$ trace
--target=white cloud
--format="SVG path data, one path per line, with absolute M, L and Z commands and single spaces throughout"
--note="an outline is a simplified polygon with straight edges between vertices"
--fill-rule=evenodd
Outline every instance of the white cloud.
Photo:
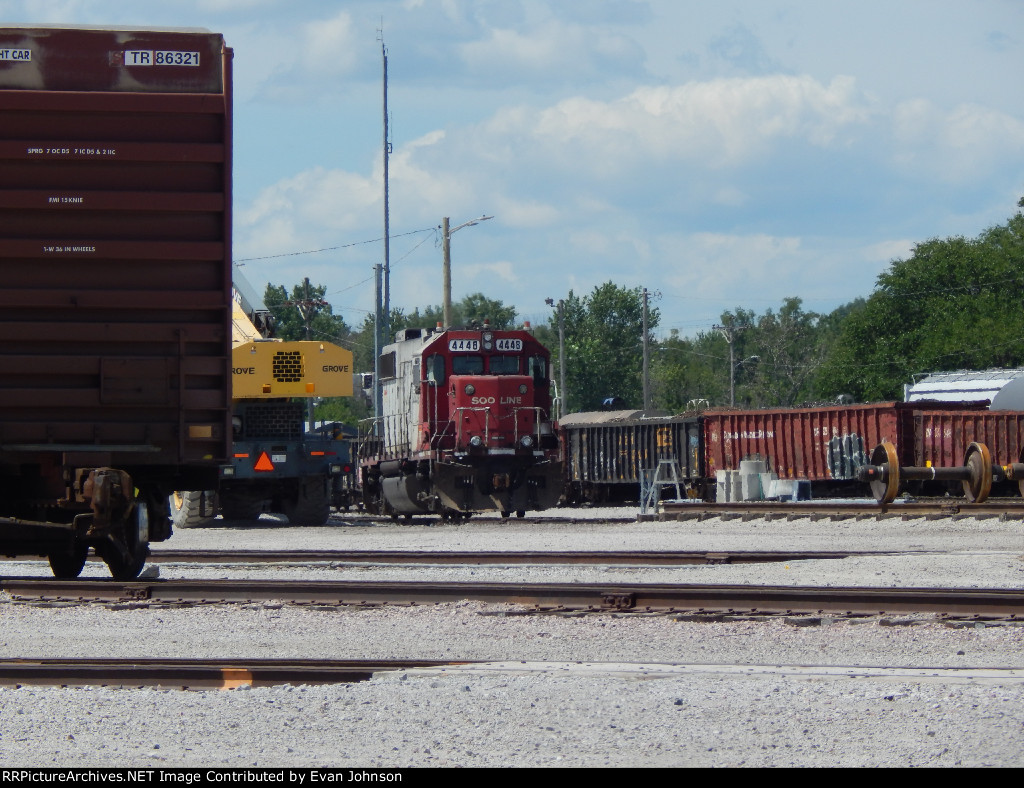
M 236 212 L 235 219 L 242 256 L 280 253 L 304 250 L 317 245 L 329 245 L 346 231 L 365 226 L 371 218 L 368 214 L 374 212 L 381 196 L 378 183 L 368 178 L 341 171 L 316 168 L 284 180 L 262 191 L 252 203 Z
M 522 29 L 492 28 L 488 36 L 462 45 L 460 52 L 469 72 L 483 76 L 512 75 L 518 80 L 530 75 L 544 77 L 547 81 L 557 83 L 582 77 L 613 73 L 620 78 L 627 73 L 639 75 L 645 54 L 634 40 L 606 29 L 565 23 L 549 18 L 540 23 Z
M 769 153 L 776 142 L 794 140 L 818 147 L 846 145 L 875 112 L 849 77 L 836 77 L 827 86 L 809 77 L 776 76 L 694 82 L 679 86 L 645 86 L 616 101 L 601 101 L 583 97 L 569 98 L 537 112 L 520 107 L 500 110 L 482 128 L 488 138 L 520 138 L 538 147 L 552 162 L 585 167 L 588 172 L 618 177 L 639 160 L 669 160 L 707 168 L 734 167 Z
M 766 234 L 738 235 L 700 232 L 682 236 L 668 236 L 659 239 L 659 252 L 664 259 L 663 278 L 670 289 L 708 297 L 725 297 L 731 292 L 759 292 L 768 294 L 777 292 L 780 282 L 793 280 L 799 276 L 801 267 L 808 263 L 803 254 L 801 239 L 794 237 L 778 237 Z
M 487 289 L 494 286 L 497 279 L 507 283 L 518 282 L 517 272 L 520 267 L 509 261 L 473 264 L 460 263 L 458 275 L 464 279 L 476 283 L 475 286 Z
M 549 226 L 559 223 L 562 217 L 562 212 L 554 205 L 536 200 L 518 200 L 505 195 L 497 195 L 494 209 L 504 225 L 519 228 L 535 228 Z
M 902 167 L 920 172 L 931 178 L 952 183 L 977 180 L 980 174 L 995 171 L 1009 158 L 1016 159 L 1024 152 L 1024 122 L 994 109 L 972 104 L 961 104 L 946 111 L 924 98 L 900 103 L 892 112 L 893 137 L 896 144 L 892 159 Z
M 912 255 L 914 246 L 917 242 L 906 239 L 893 239 L 867 245 L 861 250 L 860 259 L 864 261 L 884 265 L 898 259 L 907 259 Z
M 306 23 L 302 28 L 303 38 L 300 48 L 303 63 L 309 73 L 324 74 L 337 74 L 344 73 L 352 69 L 356 61 L 357 48 L 351 15 L 346 12 L 340 12 L 333 18 Z
M 591 228 L 585 230 L 570 232 L 567 237 L 567 248 L 580 253 L 618 260 L 630 266 L 633 274 L 639 274 L 637 266 L 650 260 L 652 255 L 650 242 L 639 234 L 622 231 L 612 232 Z

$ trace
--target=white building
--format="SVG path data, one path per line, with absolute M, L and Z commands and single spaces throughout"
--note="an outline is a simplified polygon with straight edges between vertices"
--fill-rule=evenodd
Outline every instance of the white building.
M 989 401 L 991 410 L 1024 410 L 1024 369 L 994 369 L 983 371 L 963 371 L 930 373 L 914 384 L 905 386 L 905 402 L 921 401 L 976 402 Z

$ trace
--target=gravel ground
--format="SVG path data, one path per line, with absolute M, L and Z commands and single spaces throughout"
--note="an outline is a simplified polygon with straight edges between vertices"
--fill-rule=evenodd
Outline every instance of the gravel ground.
M 949 627 L 926 616 L 822 622 L 767 620 L 692 622 L 659 615 L 520 616 L 514 608 L 465 603 L 413 608 L 326 610 L 274 604 L 128 609 L 91 605 L 46 607 L 15 603 L 0 595 L 0 654 L 7 658 L 52 656 L 398 658 L 492 661 L 494 667 L 392 672 L 359 684 L 182 692 L 153 689 L 0 687 L 0 766 L 625 766 L 1022 766 L 1024 760 L 1024 626 Z M 375 525 L 353 518 L 318 529 L 292 529 L 265 519 L 257 528 L 222 527 L 178 532 L 165 548 L 441 549 L 736 550 L 916 550 L 931 554 L 662 570 L 473 568 L 458 579 L 759 583 L 996 587 L 1022 587 L 1023 524 L 976 521 L 755 522 L 530 524 L 482 519 L 459 525 Z M 414 579 L 449 576 L 452 569 L 342 566 L 314 570 L 331 578 Z M 296 567 L 234 569 L 161 565 L 161 576 L 309 576 Z M 0 563 L 0 575 L 47 575 L 45 564 Z

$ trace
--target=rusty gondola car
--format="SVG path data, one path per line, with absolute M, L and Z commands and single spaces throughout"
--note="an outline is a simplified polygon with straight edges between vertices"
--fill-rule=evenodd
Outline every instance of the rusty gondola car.
M 901 476 L 917 494 L 941 494 L 961 490 L 964 475 L 975 480 L 964 489 L 972 500 L 985 484 L 978 472 L 934 473 L 911 469 L 956 468 L 991 464 L 993 493 L 1015 494 L 1013 465 L 1020 463 L 1024 442 L 1024 412 L 990 410 L 982 403 L 916 402 L 887 402 L 857 405 L 751 410 L 721 409 L 675 416 L 646 416 L 639 412 L 572 414 L 560 424 L 560 436 L 566 460 L 565 496 L 567 500 L 639 500 L 641 469 L 656 469 L 662 461 L 676 461 L 676 471 L 693 497 L 714 501 L 719 471 L 741 471 L 741 462 L 758 461 L 768 475 L 784 480 L 806 483 L 812 496 L 893 498 L 894 486 L 887 480 L 882 491 L 877 478 L 869 479 L 861 469 L 883 465 L 910 470 Z M 876 447 L 887 446 L 880 455 Z
M 177 489 L 215 489 L 219 468 L 228 458 L 230 436 L 231 200 L 231 53 L 219 34 L 195 30 L 76 29 L 54 26 L 6 26 L 0 29 L 0 152 L 4 175 L 0 188 L 0 306 L 0 555 L 46 555 L 56 576 L 73 577 L 80 572 L 90 548 L 102 557 L 116 578 L 136 577 L 145 563 L 149 543 L 169 537 L 168 494 Z

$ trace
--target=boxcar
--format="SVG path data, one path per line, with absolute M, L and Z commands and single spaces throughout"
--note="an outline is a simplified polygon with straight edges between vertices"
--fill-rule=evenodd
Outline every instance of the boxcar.
M 47 555 L 56 575 L 77 576 L 91 547 L 102 556 L 116 577 L 133 577 L 142 569 L 149 543 L 170 536 L 166 499 L 173 489 L 213 489 L 230 440 L 231 54 L 220 35 L 196 30 L 67 29 L 59 26 L 0 27 L 0 268 L 0 516 L 0 555 Z

